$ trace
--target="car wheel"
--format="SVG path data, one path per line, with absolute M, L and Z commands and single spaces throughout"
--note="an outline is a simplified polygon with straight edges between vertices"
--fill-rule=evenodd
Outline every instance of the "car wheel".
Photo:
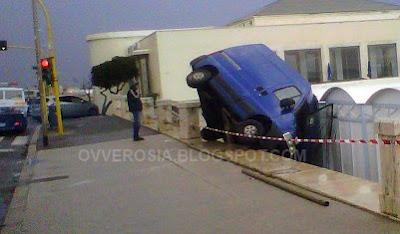
M 265 128 L 262 123 L 256 120 L 254 120 L 250 119 L 245 121 L 240 124 L 240 132 L 246 135 L 252 135 L 259 136 L 265 134 Z
M 94 116 L 98 115 L 98 111 L 95 109 L 90 109 L 89 112 L 89 116 Z
M 205 69 L 197 69 L 199 70 L 195 70 L 187 76 L 187 83 L 189 87 L 194 88 L 199 88 L 203 87 L 206 83 L 206 82 L 210 80 L 212 76 L 211 72 Z
M 221 138 L 222 137 L 220 133 L 215 132 L 208 129 L 202 129 L 200 133 L 201 133 L 201 138 L 208 141 L 215 141 Z
M 265 134 L 266 132 L 265 126 L 260 122 L 256 120 L 250 119 L 239 124 L 239 129 L 240 133 L 247 135 L 256 136 L 261 136 Z M 237 141 L 242 144 L 253 145 L 257 143 L 259 139 L 255 139 L 246 137 L 239 137 Z

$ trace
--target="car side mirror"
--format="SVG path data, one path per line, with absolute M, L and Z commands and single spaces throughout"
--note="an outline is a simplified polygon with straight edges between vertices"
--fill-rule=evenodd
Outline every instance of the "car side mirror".
M 295 103 L 295 101 L 291 98 L 288 98 L 281 100 L 280 103 L 281 108 L 286 110 L 291 109 L 294 107 Z

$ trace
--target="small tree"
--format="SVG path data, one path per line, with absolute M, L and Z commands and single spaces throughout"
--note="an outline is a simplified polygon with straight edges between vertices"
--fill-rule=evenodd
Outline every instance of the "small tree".
M 82 85 L 81 87 L 83 91 L 84 91 L 87 98 L 89 102 L 92 102 L 91 97 L 92 93 L 91 95 L 92 88 L 93 90 L 93 86 L 91 82 L 91 81 L 86 82 L 85 80 L 82 80 Z
M 91 80 L 93 85 L 98 87 L 102 90 L 100 92 L 104 99 L 102 110 L 102 114 L 105 115 L 108 109 L 112 103 L 112 100 L 109 100 L 106 94 L 106 91 L 116 95 L 122 90 L 126 83 L 136 76 L 137 76 L 138 72 L 136 65 L 136 59 L 133 55 L 129 57 L 115 57 L 111 60 L 99 65 L 92 68 L 91 75 Z

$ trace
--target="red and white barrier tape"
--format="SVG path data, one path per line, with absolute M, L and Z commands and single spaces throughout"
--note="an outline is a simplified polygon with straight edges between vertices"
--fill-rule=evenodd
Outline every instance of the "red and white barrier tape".
M 400 140 L 396 140 L 392 141 L 387 139 L 380 139 L 382 140 L 372 139 L 367 140 L 361 139 L 302 139 L 296 138 L 289 140 L 293 143 L 306 143 L 329 144 L 363 144 L 376 145 L 380 144 L 389 145 L 400 145 Z M 238 133 L 207 127 L 204 128 L 215 132 L 222 133 L 228 135 L 243 137 L 265 140 L 278 141 L 286 142 L 286 140 L 282 137 L 259 136 L 253 135 L 247 135 L 242 133 Z

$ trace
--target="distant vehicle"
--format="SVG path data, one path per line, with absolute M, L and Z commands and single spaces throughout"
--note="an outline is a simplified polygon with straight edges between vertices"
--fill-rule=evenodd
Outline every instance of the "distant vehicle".
M 0 87 L 0 131 L 4 132 L 5 131 L 15 131 L 22 132 L 26 130 L 27 126 L 27 112 L 28 106 L 25 100 L 24 89 L 20 88 Z
M 310 114 L 318 111 L 318 102 L 311 89 L 311 85 L 295 70 L 278 57 L 274 52 L 264 45 L 258 44 L 230 48 L 208 55 L 199 57 L 191 62 L 193 70 L 187 77 L 187 82 L 190 87 L 197 89 L 201 103 L 204 117 L 208 127 L 233 131 L 243 133 L 247 135 L 272 136 L 282 137 L 283 135 L 293 137 L 317 137 L 318 120 L 309 119 Z M 201 133 L 202 138 L 206 140 L 215 140 L 223 137 L 226 135 L 203 129 Z M 261 143 L 253 139 L 235 138 L 241 143 Z M 280 144 L 277 142 L 267 142 L 266 148 L 274 149 Z
M 60 100 L 62 115 L 63 118 L 71 118 L 87 116 L 92 116 L 100 114 L 98 108 L 96 105 L 81 98 L 73 96 L 60 96 Z M 32 117 L 39 120 L 41 119 L 40 104 L 40 99 L 36 99 L 31 101 L 33 102 L 32 109 L 32 114 L 31 112 Z M 55 114 L 55 102 L 54 97 L 47 97 L 47 103 L 49 110 L 49 119 L 54 118 Z

